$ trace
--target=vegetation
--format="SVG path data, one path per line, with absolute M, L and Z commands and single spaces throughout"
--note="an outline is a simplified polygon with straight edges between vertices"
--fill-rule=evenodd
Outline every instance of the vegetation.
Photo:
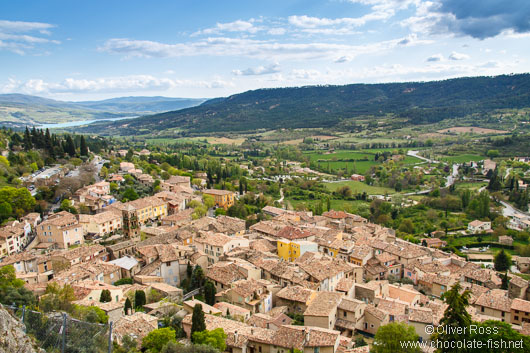
M 376 353 L 392 353 L 409 352 L 418 353 L 422 350 L 418 347 L 402 346 L 406 342 L 410 342 L 410 343 L 418 341 L 419 337 L 416 332 L 413 326 L 410 326 L 404 323 L 390 323 L 380 327 L 375 335 L 374 344 L 371 350 Z
M 197 303 L 194 307 L 192 315 L 191 339 L 193 343 L 194 341 L 194 333 L 199 332 L 205 331 L 206 329 L 204 313 L 202 309 L 202 305 Z
M 154 330 L 150 332 L 143 338 L 142 343 L 142 349 L 149 353 L 157 353 L 161 352 L 164 346 L 170 342 L 176 341 L 175 331 L 171 328 L 160 328 Z
M 194 344 L 203 345 L 207 345 L 217 349 L 222 352 L 226 350 L 226 345 L 225 341 L 227 336 L 222 328 L 217 328 L 210 331 L 206 330 L 202 331 L 197 331 L 192 334 L 192 340 Z

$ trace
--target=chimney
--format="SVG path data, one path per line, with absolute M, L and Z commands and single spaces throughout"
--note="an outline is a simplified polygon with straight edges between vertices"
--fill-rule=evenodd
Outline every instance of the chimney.
M 133 309 L 129 308 L 128 308 L 127 312 L 128 310 L 127 315 L 132 315 L 132 310 Z
M 304 329 L 305 333 L 305 342 L 307 343 L 309 342 L 310 334 L 310 330 L 308 330 Z
M 252 327 L 250 331 L 251 333 L 252 336 L 254 334 L 254 330 Z
M 238 330 L 234 331 L 234 342 L 237 343 L 238 339 L 238 331 L 236 331 Z

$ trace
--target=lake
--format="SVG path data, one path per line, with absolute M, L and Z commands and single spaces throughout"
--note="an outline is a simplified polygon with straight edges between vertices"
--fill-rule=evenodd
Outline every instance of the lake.
M 35 125 L 37 128 L 46 129 L 62 128 L 73 127 L 92 124 L 92 123 L 96 122 L 107 121 L 115 121 L 127 119 L 134 119 L 140 117 L 138 116 L 127 116 L 129 117 L 108 118 L 88 120 L 83 120 L 66 122 L 62 123 L 55 123 L 43 124 Z

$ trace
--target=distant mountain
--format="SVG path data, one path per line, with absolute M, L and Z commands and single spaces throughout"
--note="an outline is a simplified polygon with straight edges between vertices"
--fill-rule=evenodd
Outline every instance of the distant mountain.
M 428 82 L 416 82 L 373 84 L 355 84 L 340 86 L 312 86 L 292 88 L 259 89 L 238 94 L 225 98 L 215 98 L 195 107 L 127 120 L 97 123 L 86 127 L 84 131 L 106 134 L 130 135 L 176 128 L 198 133 L 205 132 L 242 131 L 261 129 L 323 127 L 333 127 L 345 120 L 363 117 L 392 115 L 407 119 L 414 124 L 439 121 L 448 118 L 461 117 L 474 113 L 487 112 L 496 109 L 530 107 L 530 74 L 521 74 L 490 77 L 470 77 Z
M 181 109 L 201 104 L 205 99 L 172 98 L 164 97 L 123 97 L 99 101 L 81 102 L 66 102 L 34 96 L 21 94 L 0 94 L 0 122 L 16 125 L 47 123 L 55 123 L 69 121 L 106 119 L 118 117 L 156 113 Z
M 123 97 L 104 100 L 100 101 L 72 102 L 77 105 L 89 108 L 112 112 L 131 112 L 143 114 L 148 113 L 162 112 L 182 109 L 196 106 L 207 100 L 205 99 L 177 98 L 162 97 L 158 96 L 154 97 L 145 97 L 139 96 L 137 97 Z

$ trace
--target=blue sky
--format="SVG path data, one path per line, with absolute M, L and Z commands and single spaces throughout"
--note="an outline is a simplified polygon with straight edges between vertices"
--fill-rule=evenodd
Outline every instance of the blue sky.
M 530 72 L 530 0 L 395 0 L 203 1 L 53 1 L 0 1 L 0 93 L 24 93 L 66 100 L 90 100 L 132 95 L 160 95 L 178 97 L 219 97 L 257 88 L 328 84 L 364 83 L 440 79 L 452 77 Z

